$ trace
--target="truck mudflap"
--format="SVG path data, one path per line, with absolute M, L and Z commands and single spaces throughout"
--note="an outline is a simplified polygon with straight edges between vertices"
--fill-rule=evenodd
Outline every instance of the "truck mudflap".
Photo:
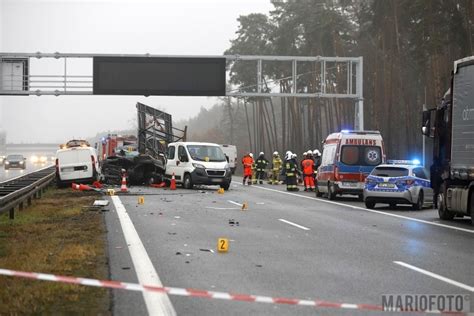
M 104 182 L 108 184 L 119 185 L 121 184 L 124 169 L 128 177 L 127 182 L 132 185 L 147 185 L 162 182 L 165 171 L 165 159 L 156 159 L 148 155 L 141 155 L 134 157 L 122 157 L 116 156 L 108 158 L 102 162 L 102 173 L 104 177 Z

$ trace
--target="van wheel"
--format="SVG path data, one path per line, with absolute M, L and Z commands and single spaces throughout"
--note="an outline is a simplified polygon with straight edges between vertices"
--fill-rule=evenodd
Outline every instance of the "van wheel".
M 328 184 L 328 199 L 330 200 L 334 200 L 336 196 L 336 192 L 335 191 L 334 186 L 330 181 Z
M 323 193 L 322 195 L 322 192 L 319 191 L 318 186 L 316 186 L 315 191 L 316 197 L 322 197 Z
M 185 174 L 183 182 L 183 187 L 186 189 L 192 189 L 193 187 L 192 179 L 191 178 L 190 174 Z
M 420 210 L 422 209 L 424 204 L 424 200 L 423 191 L 420 191 L 418 197 L 417 202 L 413 204 L 412 208 L 414 209 L 412 210 Z
M 222 188 L 226 191 L 228 191 L 230 187 L 230 183 L 227 182 L 219 186 Z

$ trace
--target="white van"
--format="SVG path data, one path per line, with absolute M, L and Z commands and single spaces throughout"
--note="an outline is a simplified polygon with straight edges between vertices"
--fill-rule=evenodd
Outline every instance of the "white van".
M 363 191 L 366 178 L 376 166 L 385 162 L 385 151 L 382 137 L 379 131 L 353 131 L 343 130 L 340 132 L 331 134 L 325 139 L 322 157 L 322 162 L 318 170 L 316 179 L 317 183 L 316 196 L 322 196 L 325 192 L 328 198 L 332 200 L 339 194 L 345 194 L 358 195 L 359 199 L 363 200 Z
M 68 147 L 57 151 L 56 156 L 56 178 L 58 187 L 62 187 L 71 183 L 91 183 L 99 179 L 100 175 L 100 171 L 98 162 L 96 149 L 92 147 L 81 145 L 83 146 Z
M 221 148 L 218 144 L 211 143 L 189 142 L 177 142 L 168 144 L 167 156 L 166 177 L 169 180 L 174 173 L 176 182 L 182 184 L 184 188 L 190 189 L 195 185 L 218 185 L 225 190 L 229 189 L 232 177 L 232 173 L 225 156 Z
M 237 149 L 235 145 L 224 144 L 220 145 L 220 146 L 224 153 L 226 157 L 230 168 L 231 168 L 232 174 L 234 174 L 236 169 L 237 157 Z

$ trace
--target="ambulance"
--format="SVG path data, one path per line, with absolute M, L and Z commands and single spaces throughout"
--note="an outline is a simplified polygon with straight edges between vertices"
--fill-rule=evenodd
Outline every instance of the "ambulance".
M 358 196 L 360 200 L 363 200 L 363 191 L 366 178 L 377 165 L 385 163 L 386 157 L 382 137 L 379 131 L 353 131 L 343 130 L 340 132 L 330 134 L 324 142 L 321 165 L 318 169 L 316 180 L 317 181 L 316 196 L 321 197 L 324 193 L 331 200 L 335 199 L 336 195 L 350 194 Z

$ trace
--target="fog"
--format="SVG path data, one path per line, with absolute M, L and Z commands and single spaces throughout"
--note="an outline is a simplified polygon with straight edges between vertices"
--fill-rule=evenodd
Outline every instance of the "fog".
M 229 46 L 230 39 L 234 37 L 238 25 L 237 18 L 241 15 L 258 12 L 267 13 L 272 7 L 269 0 L 168 0 L 147 1 L 143 0 L 126 1 L 116 0 L 87 1 L 65 0 L 0 0 L 0 52 L 87 53 L 139 53 L 185 55 L 221 55 Z M 208 107 L 216 102 L 216 98 L 202 97 L 83 96 L 16 96 L 1 96 L 0 101 L 0 126 L 8 132 L 8 142 L 62 142 L 73 137 L 89 137 L 103 131 L 132 128 L 136 114 L 135 105 L 137 101 L 163 109 L 172 114 L 175 120 L 183 119 L 197 114 L 201 106 Z

